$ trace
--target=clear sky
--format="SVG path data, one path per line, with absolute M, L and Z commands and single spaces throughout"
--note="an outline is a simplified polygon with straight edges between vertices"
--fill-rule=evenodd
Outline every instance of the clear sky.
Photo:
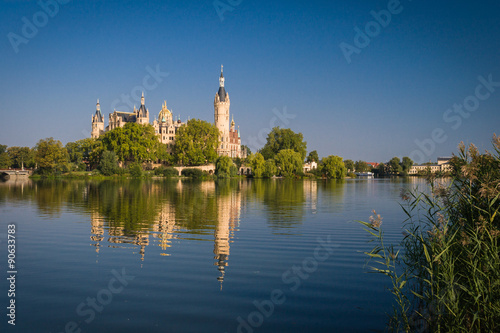
M 224 64 L 225 87 L 231 98 L 231 112 L 240 128 L 243 143 L 255 150 L 263 145 L 271 126 L 287 127 L 304 134 L 308 150 L 318 149 L 320 157 L 332 154 L 348 159 L 384 162 L 395 156 L 409 156 L 420 162 L 451 155 L 459 142 L 474 143 L 481 149 L 489 149 L 493 133 L 500 134 L 500 3 L 496 1 L 293 1 L 205 0 L 181 1 L 78 1 L 59 0 L 56 7 L 53 0 L 31 1 L 2 0 L 0 14 L 1 27 L 0 42 L 0 144 L 11 146 L 34 146 L 40 138 L 53 137 L 65 143 L 90 136 L 91 120 L 98 97 L 107 123 L 109 113 L 115 108 L 130 112 L 126 95 L 139 107 L 139 91 L 144 90 L 151 119 L 160 112 L 163 99 L 184 122 L 189 117 L 213 121 L 213 98 L 218 89 L 219 65 Z

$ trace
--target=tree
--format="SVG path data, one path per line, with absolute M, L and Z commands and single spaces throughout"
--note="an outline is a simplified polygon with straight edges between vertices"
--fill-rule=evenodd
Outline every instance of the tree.
M 5 145 L 0 145 L 0 168 L 3 169 L 8 169 L 11 165 L 12 164 L 11 159 L 8 153 L 7 152 L 7 146 Z
M 175 145 L 174 148 L 174 157 L 176 162 L 182 165 L 202 165 L 214 161 L 217 157 L 217 153 L 216 148 L 218 144 L 219 129 L 214 125 L 206 121 L 195 119 L 190 119 L 186 125 L 179 128 L 177 132 Z
M 132 162 L 141 163 L 145 161 L 150 161 L 157 160 L 156 154 L 160 143 L 159 142 L 152 125 L 143 125 L 135 123 L 126 123 L 124 127 L 117 128 L 107 132 L 104 136 L 102 140 L 105 151 L 106 150 L 114 151 L 121 162 Z
M 101 160 L 99 164 L 99 168 L 102 174 L 108 176 L 112 175 L 116 173 L 118 169 L 118 161 L 117 157 L 115 153 L 111 151 L 105 151 L 102 156 Z
M 386 167 L 384 163 L 379 163 L 378 168 L 378 175 L 382 176 L 385 175 L 386 171 Z
M 267 137 L 267 141 L 264 147 L 260 151 L 263 156 L 266 160 L 274 158 L 282 150 L 289 149 L 299 153 L 301 160 L 301 164 L 305 160 L 306 154 L 307 143 L 303 141 L 303 137 L 302 133 L 295 133 L 290 129 L 281 129 L 278 127 L 274 127 Z
M 16 168 L 30 167 L 34 167 L 35 163 L 34 159 L 35 155 L 34 151 L 28 147 L 9 147 L 7 150 L 10 160 L 12 164 L 11 167 Z
M 345 166 L 348 171 L 353 172 L 354 172 L 355 168 L 354 163 L 355 162 L 349 159 L 343 161 Z
M 312 150 L 314 151 L 311 151 L 307 157 L 307 162 L 319 162 L 319 158 L 318 154 L 316 150 Z
M 252 169 L 252 173 L 253 177 L 258 178 L 260 178 L 265 170 L 265 162 L 264 158 L 261 153 L 257 153 L 249 156 L 249 164 Z
M 51 137 L 49 138 L 39 140 L 35 147 L 35 162 L 37 163 L 38 167 L 42 173 L 61 171 L 66 169 L 69 162 L 69 157 L 68 153 L 66 149 L 59 140 L 55 140 Z
M 301 173 L 302 169 L 303 159 L 300 154 L 292 149 L 283 149 L 278 152 L 275 158 L 276 164 L 277 167 L 281 176 L 287 177 L 291 177 L 300 173 Z
M 340 179 L 344 178 L 347 172 L 342 158 L 338 156 L 331 155 L 322 159 L 320 167 L 320 171 L 328 178 Z
M 360 161 L 355 162 L 354 167 L 357 173 L 358 172 L 365 172 L 369 171 L 369 167 L 367 163 L 364 161 L 358 160 Z
M 215 175 L 219 178 L 223 178 L 232 177 L 236 176 L 238 170 L 234 164 L 231 158 L 227 156 L 221 156 L 216 160 L 215 165 Z
M 262 177 L 266 178 L 270 178 L 274 176 L 277 172 L 278 170 L 276 165 L 276 161 L 273 159 L 268 159 L 270 160 L 266 160 L 264 164 L 264 172 L 262 173 Z
M 404 156 L 402 160 L 402 170 L 407 173 L 408 173 L 413 165 L 413 161 L 408 157 Z
M 398 173 L 402 171 L 402 168 L 400 164 L 400 160 L 398 157 L 394 157 L 389 161 L 388 165 L 391 173 L 394 174 L 400 174 Z

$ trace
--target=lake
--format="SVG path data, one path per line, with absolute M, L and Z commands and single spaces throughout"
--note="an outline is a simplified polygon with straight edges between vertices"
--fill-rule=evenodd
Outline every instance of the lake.
M 392 307 L 389 281 L 381 275 L 367 273 L 366 257 L 362 252 L 371 249 L 367 235 L 355 220 L 368 221 L 373 209 L 382 215 L 386 239 L 395 243 L 402 239 L 402 225 L 405 215 L 399 205 L 401 188 L 426 188 L 423 179 L 391 179 L 307 180 L 287 180 L 283 179 L 206 181 L 180 180 L 66 181 L 11 181 L 0 183 L 0 259 L 3 275 L 9 277 L 7 243 L 9 225 L 15 225 L 15 297 L 6 297 L 11 283 L 4 278 L 0 281 L 2 308 L 1 331 L 32 332 L 369 332 L 382 332 Z M 15 299 L 15 328 L 8 324 L 7 307 L 11 299 Z

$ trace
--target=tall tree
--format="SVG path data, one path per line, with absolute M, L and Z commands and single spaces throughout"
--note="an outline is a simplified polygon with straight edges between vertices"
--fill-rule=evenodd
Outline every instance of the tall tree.
M 348 171 L 353 172 L 355 171 L 354 161 L 353 161 L 349 159 L 348 160 L 344 160 L 344 165 Z
M 236 176 L 237 173 L 237 169 L 233 162 L 231 158 L 227 156 L 221 156 L 216 159 L 215 166 L 215 175 L 219 178 L 223 178 L 232 177 Z
M 368 164 L 364 161 L 358 160 L 360 161 L 355 162 L 354 167 L 357 173 L 358 172 L 366 172 L 370 169 L 369 168 Z
M 304 140 L 303 142 L 303 137 L 302 133 L 296 133 L 289 129 L 281 129 L 278 127 L 274 127 L 268 135 L 266 144 L 260 151 L 263 156 L 266 160 L 269 159 L 275 158 L 276 156 L 281 150 L 290 149 L 300 154 L 301 161 L 305 161 L 307 144 Z
M 303 159 L 300 154 L 292 149 L 283 149 L 278 152 L 275 158 L 276 164 L 280 175 L 286 177 L 291 177 L 298 174 L 302 171 Z
M 217 158 L 216 148 L 218 144 L 219 129 L 214 125 L 206 121 L 195 119 L 190 119 L 186 125 L 179 128 L 177 132 L 175 145 L 174 148 L 174 157 L 177 163 L 184 165 L 201 165 L 212 162 Z
M 52 137 L 48 138 L 39 140 L 35 147 L 35 160 L 39 168 L 42 173 L 61 171 L 66 169 L 69 162 L 69 157 L 68 153 L 66 149 L 59 140 L 55 140 Z
M 321 160 L 320 170 L 327 178 L 340 179 L 344 178 L 346 174 L 346 169 L 342 158 L 338 156 L 331 155 Z
M 261 153 L 257 153 L 249 156 L 249 164 L 252 169 L 252 173 L 253 177 L 258 178 L 260 178 L 265 170 L 265 162 L 264 158 Z
M 0 168 L 2 169 L 6 169 L 10 167 L 12 163 L 9 155 L 7 152 L 7 145 L 0 145 Z
M 307 162 L 317 162 L 315 163 L 319 162 L 319 158 L 318 154 L 316 150 L 312 150 L 314 151 L 311 151 L 307 157 Z
M 152 125 L 143 125 L 135 123 L 126 123 L 124 127 L 118 128 L 108 132 L 107 131 L 102 140 L 105 151 L 106 150 L 114 151 L 121 162 L 132 162 L 141 163 L 145 161 L 149 161 L 158 160 L 156 155 L 158 148 L 159 142 Z
M 100 170 L 103 175 L 110 176 L 116 173 L 118 169 L 118 161 L 117 157 L 115 153 L 111 151 L 104 151 L 101 160 L 99 164 L 99 168 Z
M 389 161 L 388 165 L 391 173 L 394 174 L 399 174 L 402 170 L 401 163 L 400 165 L 400 160 L 398 157 L 394 157 Z
M 12 164 L 11 166 L 14 168 L 30 167 L 34 167 L 35 163 L 34 159 L 35 155 L 34 150 L 28 147 L 10 147 L 6 150 L 9 156 Z
M 404 172 L 409 172 L 412 166 L 413 166 L 413 162 L 410 158 L 405 156 L 402 160 L 402 168 Z

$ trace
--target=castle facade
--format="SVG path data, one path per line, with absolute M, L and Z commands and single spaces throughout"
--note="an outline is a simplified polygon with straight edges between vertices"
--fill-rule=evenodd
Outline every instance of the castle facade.
M 223 68 L 221 65 L 221 73 L 219 79 L 219 89 L 215 95 L 214 104 L 214 124 L 219 130 L 219 142 L 217 148 L 217 152 L 219 156 L 228 156 L 234 158 L 238 157 L 242 158 L 246 158 L 246 151 L 242 150 L 241 145 L 241 139 L 239 129 L 235 127 L 235 123 L 233 117 L 229 123 L 230 111 L 230 102 L 229 95 L 225 90 L 224 83 Z M 127 112 L 115 110 L 109 114 L 108 126 L 104 126 L 104 118 L 101 112 L 99 100 L 97 102 L 95 114 L 92 117 L 92 125 L 91 138 L 97 138 L 107 132 L 117 128 L 122 127 L 127 123 L 150 124 L 149 111 L 145 105 L 145 101 L 144 94 L 142 94 L 141 101 L 141 105 L 138 110 L 135 106 L 133 112 Z M 178 129 L 187 124 L 178 119 L 174 120 L 172 113 L 167 107 L 166 100 L 162 106 L 157 118 L 153 121 L 152 125 L 160 142 L 167 145 L 169 151 L 175 144 L 175 139 Z

